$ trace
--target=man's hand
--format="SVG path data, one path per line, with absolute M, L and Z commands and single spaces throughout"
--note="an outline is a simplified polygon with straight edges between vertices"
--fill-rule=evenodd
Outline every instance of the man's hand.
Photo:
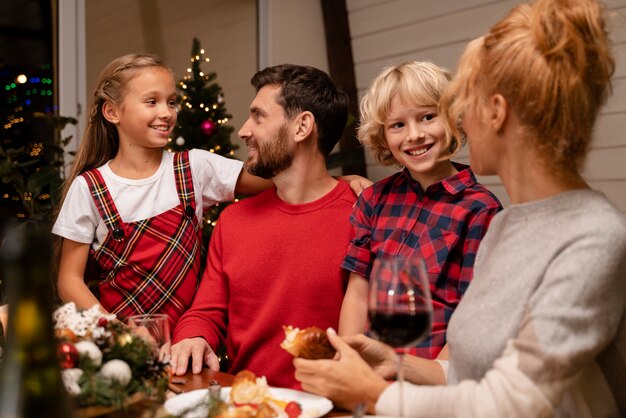
M 354 193 L 358 197 L 364 189 L 372 185 L 373 183 L 372 181 L 364 177 L 357 175 L 344 175 L 337 178 L 341 179 L 347 182 Z
M 172 373 L 176 375 L 184 375 L 187 371 L 188 364 L 190 357 L 192 360 L 192 372 L 196 374 L 200 373 L 205 364 L 212 370 L 219 371 L 219 359 L 209 345 L 206 340 L 200 337 L 189 338 L 184 339 L 173 345 L 171 349 L 171 359 L 170 361 Z

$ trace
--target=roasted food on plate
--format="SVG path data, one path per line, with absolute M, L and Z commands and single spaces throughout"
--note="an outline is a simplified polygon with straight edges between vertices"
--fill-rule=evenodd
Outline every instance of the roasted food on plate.
M 223 416 L 228 418 L 237 417 L 266 418 L 298 418 L 302 412 L 302 408 L 297 402 L 280 400 L 272 397 L 265 377 L 257 377 L 252 371 L 244 370 L 236 374 L 230 391 L 229 402 L 230 407 L 226 410 Z
M 258 377 L 252 372 L 247 370 L 243 370 L 236 375 L 233 382 L 230 393 L 230 400 L 232 404 L 237 406 L 248 405 L 257 405 L 261 404 L 267 395 L 269 390 L 269 388 L 265 377 Z

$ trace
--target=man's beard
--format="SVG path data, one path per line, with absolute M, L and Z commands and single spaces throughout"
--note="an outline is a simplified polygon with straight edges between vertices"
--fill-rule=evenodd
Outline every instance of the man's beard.
M 286 125 L 282 125 L 279 129 L 273 141 L 264 144 L 257 149 L 257 163 L 247 162 L 247 169 L 250 174 L 266 179 L 270 179 L 291 166 L 294 157 L 292 153 L 288 151 L 289 138 L 288 137 L 288 130 Z

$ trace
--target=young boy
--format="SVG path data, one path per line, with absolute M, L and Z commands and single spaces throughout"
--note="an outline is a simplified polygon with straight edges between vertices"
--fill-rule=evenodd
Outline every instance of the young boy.
M 368 280 L 374 259 L 386 255 L 419 256 L 425 261 L 431 288 L 434 315 L 431 336 L 408 352 L 429 359 L 435 359 L 446 343 L 446 332 L 448 321 L 470 283 L 476 252 L 492 217 L 502 208 L 498 199 L 478 182 L 468 166 L 451 162 L 451 157 L 462 145 L 459 140 L 449 136 L 437 112 L 438 101 L 451 76 L 447 71 L 429 62 L 408 62 L 385 69 L 374 81 L 360 102 L 361 122 L 358 132 L 359 139 L 383 165 L 405 167 L 402 171 L 376 183 L 361 194 L 351 216 L 354 234 L 342 267 L 351 272 L 347 291 L 342 306 L 339 329 L 341 335 L 350 335 L 366 331 Z

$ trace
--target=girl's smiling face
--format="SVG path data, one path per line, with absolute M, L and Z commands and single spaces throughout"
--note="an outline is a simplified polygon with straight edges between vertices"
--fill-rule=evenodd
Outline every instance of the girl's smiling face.
M 446 146 L 446 133 L 445 128 L 434 106 L 414 106 L 403 103 L 399 96 L 395 95 L 391 100 L 388 114 L 384 122 L 384 134 L 390 151 L 398 163 L 406 167 L 414 179 L 419 182 L 423 189 L 449 175 L 452 167 L 448 157 L 449 152 Z
M 151 148 L 159 148 L 165 146 L 177 120 L 175 83 L 171 72 L 163 68 L 155 67 L 142 69 L 128 81 L 122 102 L 116 106 L 112 106 L 114 110 L 112 114 L 114 119 L 108 119 L 117 125 L 120 140 L 132 146 Z

